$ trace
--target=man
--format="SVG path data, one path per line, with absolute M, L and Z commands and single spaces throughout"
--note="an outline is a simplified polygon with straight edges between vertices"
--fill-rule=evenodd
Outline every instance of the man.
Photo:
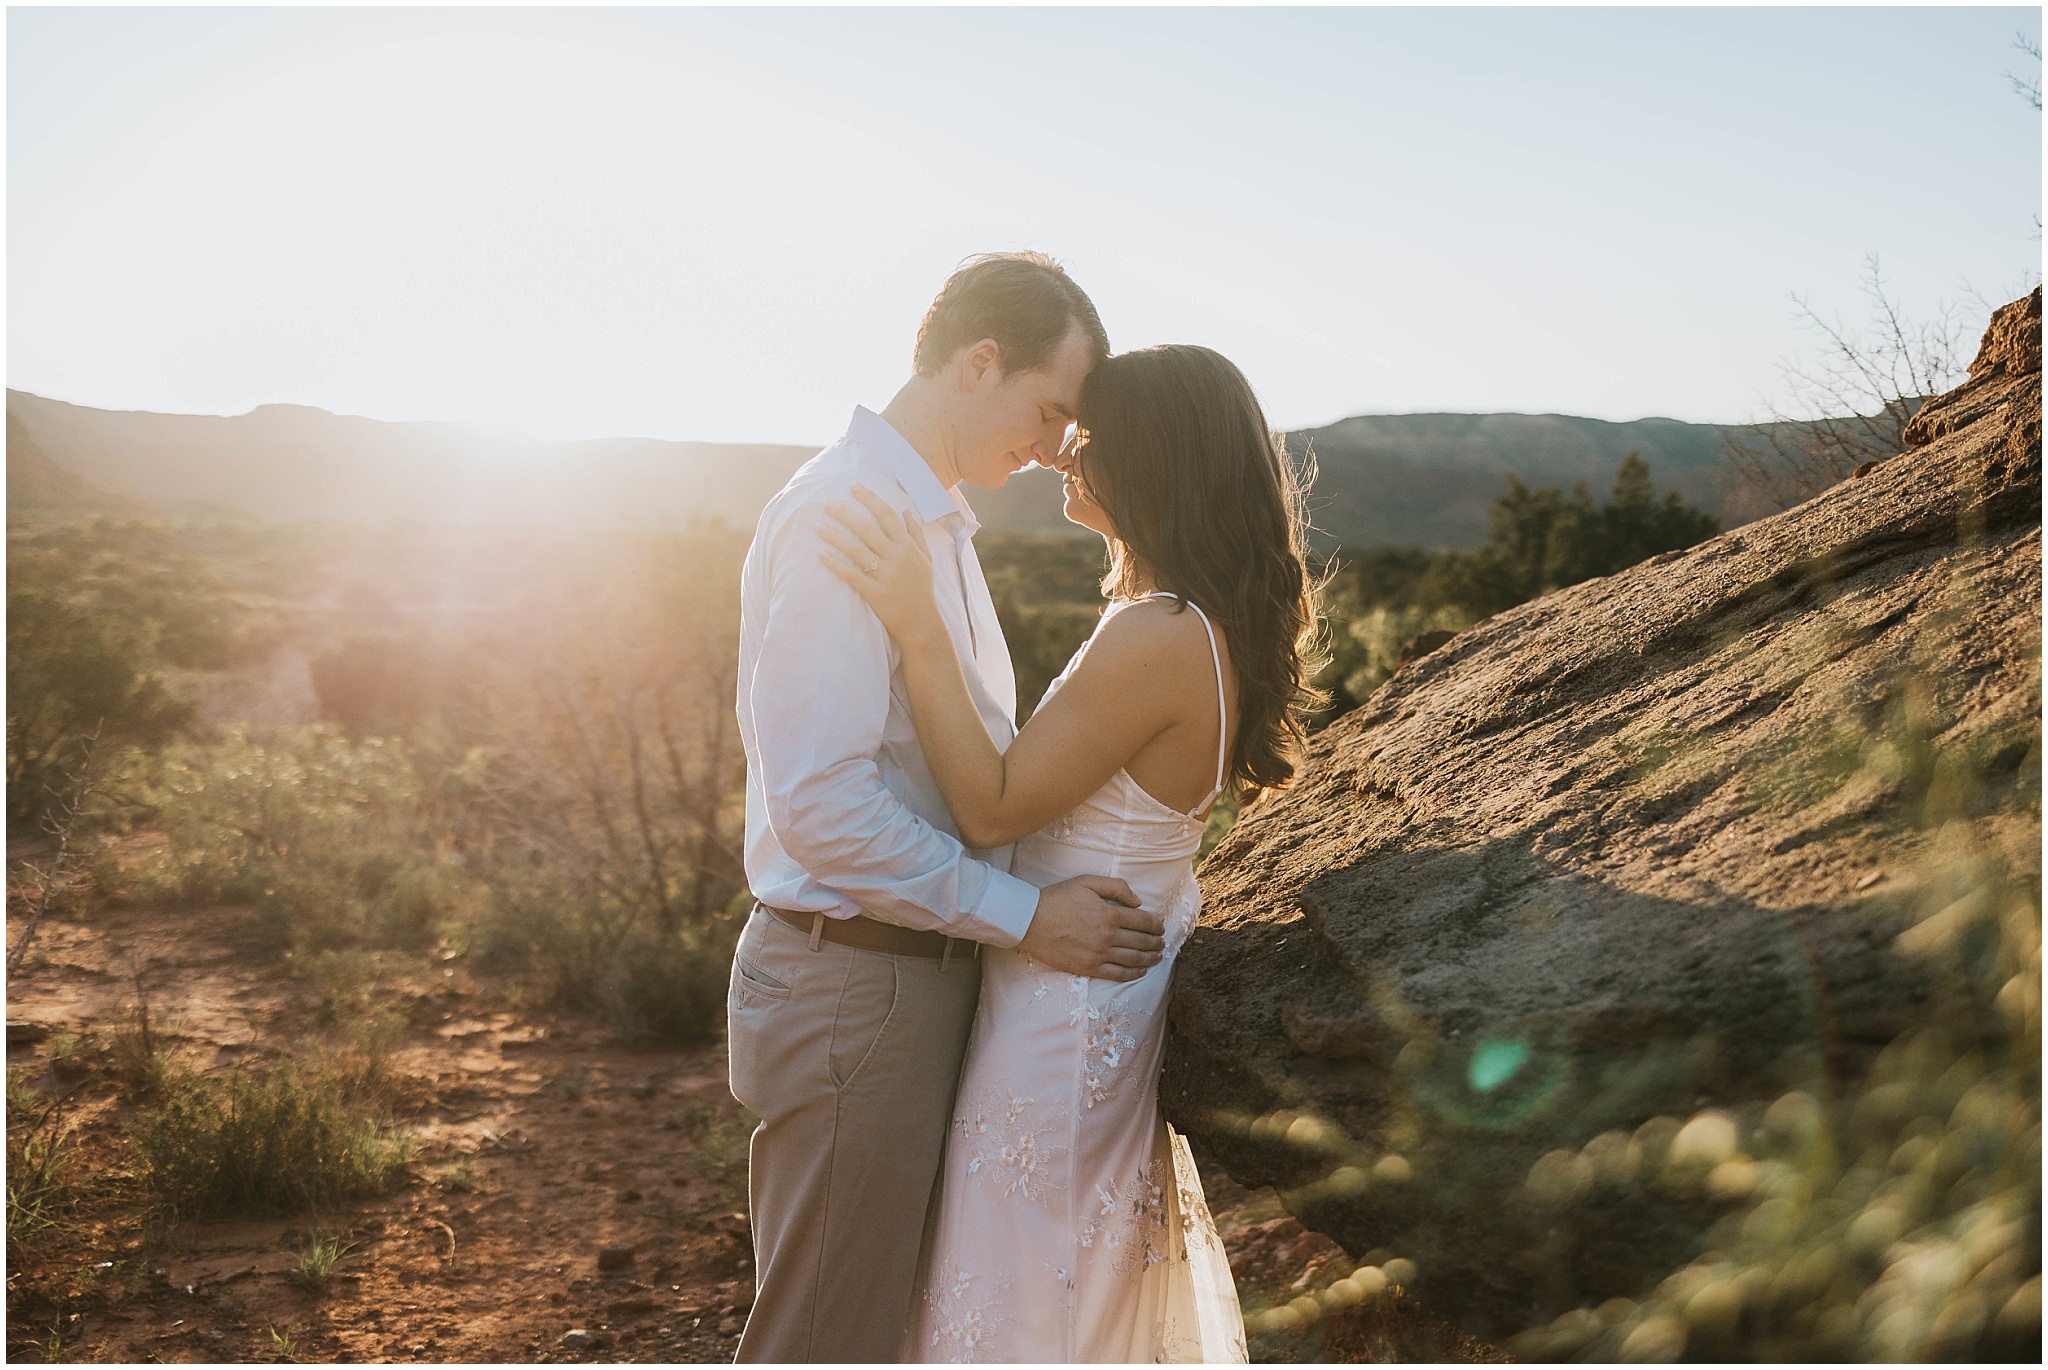
M 748 764 L 745 866 L 757 903 L 737 947 L 728 1009 L 732 1093 L 762 1120 L 751 1141 L 749 1178 L 758 1292 L 737 1356 L 744 1362 L 891 1361 L 902 1353 L 920 1250 L 980 982 L 976 944 L 1016 947 L 1063 973 L 1129 979 L 1159 961 L 1163 927 L 1119 879 L 1082 877 L 1040 890 L 1006 873 L 1010 851 L 966 851 L 921 755 L 900 684 L 898 652 L 866 604 L 821 562 L 823 508 L 862 484 L 924 523 L 943 611 L 976 702 L 994 737 L 1014 737 L 1015 685 L 1010 660 L 970 538 L 978 525 L 956 485 L 1000 486 L 1014 470 L 1053 459 L 1078 409 L 1083 381 L 1109 348 L 1093 304 L 1052 260 L 1029 252 L 976 258 L 949 278 L 919 329 L 914 374 L 880 414 L 857 408 L 845 436 L 802 468 L 764 510 L 743 571 L 738 713 Z

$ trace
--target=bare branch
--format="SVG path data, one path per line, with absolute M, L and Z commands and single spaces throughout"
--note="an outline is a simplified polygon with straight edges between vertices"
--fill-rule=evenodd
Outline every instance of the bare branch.
M 2008 70 L 2005 74 L 2015 92 L 2028 102 L 2035 111 L 2042 111 L 2042 80 L 2038 72 L 2030 79 L 2024 79 Z M 2030 39 L 2024 32 L 2015 36 L 2013 47 L 2038 62 L 2042 61 L 2042 50 L 2038 40 Z
M 1952 387 L 1962 378 L 1962 330 L 1954 302 L 1938 301 L 1932 319 L 1917 323 L 1907 318 L 1888 289 L 1877 257 L 1866 258 L 1860 290 L 1868 302 L 1867 326 L 1860 333 L 1821 315 L 1804 296 L 1792 295 L 1795 319 L 1818 334 L 1823 345 L 1814 361 L 1780 360 L 1787 398 L 1766 404 L 1767 419 L 1724 441 L 1724 456 L 1741 486 L 1779 508 L 1789 508 L 1850 475 L 1861 464 L 1885 459 L 1903 450 L 1903 431 L 1924 401 Z
M 84 754 L 77 768 L 67 774 L 66 792 L 59 797 L 58 807 L 44 819 L 45 829 L 58 841 L 54 854 L 46 863 L 24 862 L 21 869 L 32 878 L 19 888 L 27 905 L 21 933 L 6 955 L 6 977 L 11 980 L 21 965 L 38 930 L 55 902 L 77 885 L 81 876 L 73 864 L 74 842 L 82 814 L 104 778 L 99 745 L 100 729 L 98 725 L 82 742 Z M 15 879 L 9 879 L 9 896 L 18 892 Z M 28 886 L 33 885 L 34 895 L 28 894 Z

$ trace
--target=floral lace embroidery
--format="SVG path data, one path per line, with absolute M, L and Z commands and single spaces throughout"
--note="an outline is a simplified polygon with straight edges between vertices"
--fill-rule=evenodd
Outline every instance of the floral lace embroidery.
M 935 1272 L 925 1293 L 925 1302 L 930 1309 L 928 1346 L 946 1363 L 971 1363 L 988 1357 L 998 1327 L 1014 1319 L 996 1314 L 996 1310 L 1009 1304 L 1006 1296 L 1010 1280 L 1004 1275 L 997 1275 L 996 1287 L 980 1298 L 974 1297 L 979 1276 L 962 1270 L 955 1262 L 948 1260 Z
M 1200 906 L 1200 886 L 1191 868 L 1166 911 L 1164 937 L 1169 952 L 1177 952 L 1194 930 Z
M 1169 1258 L 1165 1182 L 1167 1178 L 1164 1164 L 1156 1158 L 1147 1164 L 1127 1189 L 1118 1179 L 1096 1186 L 1097 1211 L 1083 1224 L 1078 1238 L 1081 1248 L 1098 1248 L 1111 1255 L 1112 1269 L 1124 1276 L 1142 1271 Z
M 954 1121 L 968 1145 L 967 1175 L 985 1174 L 1005 1198 L 1021 1193 L 1025 1198 L 1043 1204 L 1047 1189 L 1064 1188 L 1055 1179 L 1067 1148 L 1054 1145 L 1048 1138 L 1059 1135 L 1057 1110 L 1035 1108 L 1036 1099 L 1010 1093 L 999 1102 L 995 1096 L 984 1096 L 971 1103 Z
M 1076 1010 L 1072 1025 L 1083 1027 L 1084 1082 L 1087 1108 L 1116 1098 L 1116 1082 L 1138 1046 L 1131 1019 L 1142 1015 L 1111 1005 L 1084 1005 Z
M 1084 804 L 1059 818 L 1042 830 L 1042 834 L 1050 840 L 1072 844 L 1107 840 L 1125 825 L 1119 820 L 1104 817 L 1090 811 L 1089 806 Z
M 1191 1249 L 1220 1248 L 1220 1238 L 1207 1206 L 1205 1198 L 1198 1189 L 1191 1190 L 1187 1181 L 1176 1169 L 1175 1186 L 1181 1233 L 1179 1259 L 1186 1260 Z

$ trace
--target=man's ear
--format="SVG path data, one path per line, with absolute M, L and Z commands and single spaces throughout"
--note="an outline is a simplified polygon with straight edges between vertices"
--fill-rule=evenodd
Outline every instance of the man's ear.
M 999 383 L 1003 377 L 1000 363 L 1001 345 L 992 338 L 984 338 L 965 349 L 960 359 L 959 372 L 963 388 L 969 390 L 979 389 L 984 384 Z

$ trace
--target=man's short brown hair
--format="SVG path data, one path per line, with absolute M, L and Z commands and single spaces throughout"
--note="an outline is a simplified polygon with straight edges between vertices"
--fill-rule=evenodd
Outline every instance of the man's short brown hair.
M 914 356 L 915 371 L 921 375 L 935 375 L 958 350 L 989 337 L 1001 348 L 999 365 L 1006 376 L 1043 368 L 1073 325 L 1079 325 L 1089 340 L 1097 363 L 1109 354 L 1108 338 L 1093 303 L 1057 262 L 1039 252 L 985 254 L 969 259 L 950 276 L 931 305 L 919 329 Z

